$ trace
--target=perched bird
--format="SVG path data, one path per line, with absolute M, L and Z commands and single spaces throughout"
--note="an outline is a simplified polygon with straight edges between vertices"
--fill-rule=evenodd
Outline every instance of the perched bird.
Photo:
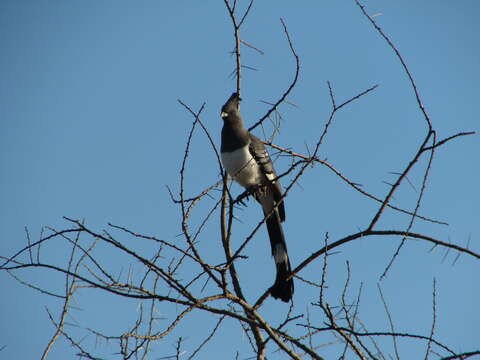
M 285 219 L 285 210 L 282 198 L 282 190 L 269 155 L 260 139 L 251 134 L 245 127 L 240 113 L 239 106 L 241 99 L 237 93 L 233 93 L 221 109 L 221 117 L 224 122 L 221 135 L 221 156 L 222 162 L 229 176 L 250 192 L 261 205 L 265 216 L 269 215 L 266 221 L 272 252 L 276 265 L 277 272 L 275 283 L 270 289 L 271 295 L 275 298 L 287 302 L 291 299 L 294 291 L 293 279 L 285 280 L 291 271 L 285 239 L 281 224 Z

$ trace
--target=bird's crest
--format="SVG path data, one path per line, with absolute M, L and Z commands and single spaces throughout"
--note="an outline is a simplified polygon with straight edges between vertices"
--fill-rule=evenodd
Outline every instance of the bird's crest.
M 240 107 L 240 103 L 241 99 L 238 93 L 234 92 L 222 107 L 221 112 L 221 117 L 223 118 L 227 117 L 230 113 L 239 111 Z

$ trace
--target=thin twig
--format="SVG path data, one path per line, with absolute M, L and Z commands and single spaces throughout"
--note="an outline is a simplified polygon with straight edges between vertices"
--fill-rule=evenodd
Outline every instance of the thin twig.
M 432 300 L 432 324 L 430 333 L 429 340 L 427 343 L 427 346 L 425 355 L 424 360 L 428 360 L 429 354 L 431 349 L 432 339 L 435 333 L 436 321 L 436 311 L 437 313 L 436 304 L 436 280 L 434 277 L 433 281 Z
M 283 19 L 280 19 L 290 48 L 290 50 L 295 59 L 296 66 L 295 67 L 295 73 L 294 77 L 292 81 L 286 90 L 282 95 L 266 113 L 266 114 L 259 119 L 256 123 L 249 127 L 248 131 L 251 131 L 261 124 L 266 119 L 277 109 L 279 105 L 283 103 L 286 99 L 295 86 L 298 80 L 300 71 L 300 59 L 296 52 L 294 48 L 286 25 Z

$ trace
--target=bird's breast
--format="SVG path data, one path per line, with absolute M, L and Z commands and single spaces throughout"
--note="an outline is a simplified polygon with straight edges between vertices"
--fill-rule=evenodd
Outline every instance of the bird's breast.
M 247 145 L 244 147 L 231 152 L 225 152 L 221 153 L 222 162 L 228 174 L 243 187 L 248 188 L 254 185 L 261 183 L 261 173 L 258 165 L 250 153 Z

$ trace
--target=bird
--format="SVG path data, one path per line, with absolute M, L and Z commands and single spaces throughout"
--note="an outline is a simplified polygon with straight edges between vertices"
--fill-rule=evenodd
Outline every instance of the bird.
M 221 158 L 223 166 L 230 177 L 246 189 L 246 194 L 251 194 L 262 206 L 271 246 L 272 255 L 276 265 L 276 278 L 269 291 L 273 298 L 288 302 L 292 299 L 294 288 L 293 278 L 287 279 L 291 269 L 285 238 L 281 223 L 285 220 L 285 209 L 281 186 L 269 155 L 262 141 L 247 130 L 244 125 L 243 119 L 240 113 L 240 103 L 241 99 L 238 93 L 234 92 L 222 107 L 220 116 L 223 120 L 223 126 L 221 134 Z

